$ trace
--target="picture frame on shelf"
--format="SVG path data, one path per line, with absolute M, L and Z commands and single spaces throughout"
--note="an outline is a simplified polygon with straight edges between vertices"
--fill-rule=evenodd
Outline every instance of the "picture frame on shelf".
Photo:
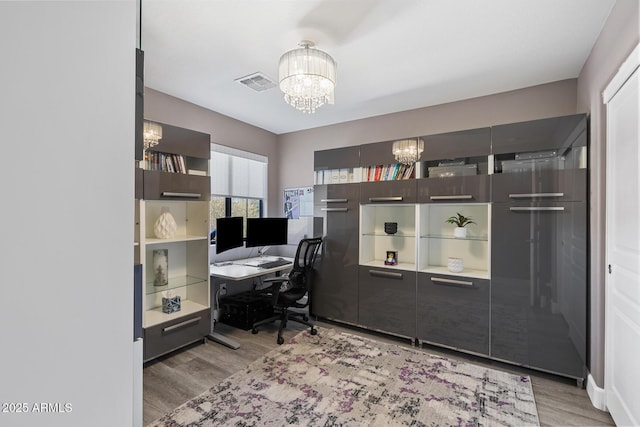
M 386 251 L 386 257 L 384 263 L 386 265 L 397 265 L 398 263 L 397 251 Z

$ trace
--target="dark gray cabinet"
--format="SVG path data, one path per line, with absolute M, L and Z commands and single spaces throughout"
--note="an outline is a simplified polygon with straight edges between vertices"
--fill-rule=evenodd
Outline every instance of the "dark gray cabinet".
M 425 150 L 421 166 L 422 172 L 417 184 L 418 196 L 418 203 L 448 203 L 471 202 L 488 202 L 490 198 L 490 184 L 488 174 L 489 155 L 491 154 L 491 128 L 486 128 L 475 129 L 424 136 Z
M 493 207 L 492 226 L 491 357 L 576 378 L 583 378 L 586 359 L 586 321 L 587 291 L 586 282 L 587 260 L 587 223 L 585 202 L 511 203 L 496 203 Z
M 371 329 L 411 338 L 415 338 L 416 334 L 416 272 L 365 266 L 360 266 L 359 277 L 360 281 L 359 292 L 358 317 L 360 325 Z
M 178 318 L 162 323 L 144 329 L 144 361 L 148 361 L 177 349 L 191 343 L 204 340 L 210 331 L 210 309 L 205 309 L 186 316 Z
M 426 273 L 418 273 L 417 296 L 417 336 L 419 340 L 450 347 L 487 356 L 489 352 L 490 287 L 490 280 L 457 276 Z
M 210 185 L 211 181 L 209 176 L 199 176 L 159 171 L 145 170 L 143 182 L 144 188 L 144 199 L 149 200 L 181 200 L 208 201 L 210 198 Z
M 314 152 L 314 171 L 357 167 L 360 163 L 360 146 L 353 146 L 351 147 L 347 147 L 335 149 L 321 150 Z
M 316 260 L 316 274 L 310 300 L 311 313 L 316 316 L 356 324 L 358 319 L 358 260 L 359 252 L 358 248 L 359 184 L 337 184 L 333 185 L 315 185 L 314 190 L 315 218 L 322 218 L 323 244 Z
M 495 172 L 492 178 L 491 314 L 491 357 L 574 378 L 581 382 L 585 375 L 587 344 L 587 268 L 588 262 L 587 235 L 587 119 L 583 114 L 492 127 Z
M 476 175 L 474 176 L 459 176 L 443 178 L 425 178 L 417 180 L 417 188 L 418 194 L 417 199 L 418 203 L 436 203 L 487 202 L 490 200 L 490 175 Z
M 390 181 L 366 182 L 361 182 L 360 200 L 361 204 L 373 204 L 382 203 L 386 204 L 401 203 L 416 203 L 416 180 L 412 179 L 408 180 Z
M 515 173 L 501 173 L 492 175 L 492 198 L 494 202 L 550 201 L 573 201 L 584 200 L 587 187 L 587 169 L 554 169 L 549 170 L 531 170 Z
M 158 153 L 156 161 L 160 162 L 164 155 L 180 155 L 184 161 L 185 173 L 167 172 L 164 165 L 154 165 L 155 170 L 150 170 L 152 165 L 148 165 L 143 177 L 144 199 L 149 200 L 182 200 L 205 201 L 210 200 L 210 178 L 208 174 L 210 154 L 210 136 L 204 133 L 161 123 L 158 124 L 162 126 L 162 137 L 159 144 L 147 150 L 146 157 L 150 158 L 154 153 Z M 196 170 L 199 174 L 193 174 Z
M 580 114 L 551 118 L 501 125 L 491 127 L 492 153 L 495 155 L 552 150 L 558 150 L 563 151 L 571 145 L 586 128 L 586 114 Z

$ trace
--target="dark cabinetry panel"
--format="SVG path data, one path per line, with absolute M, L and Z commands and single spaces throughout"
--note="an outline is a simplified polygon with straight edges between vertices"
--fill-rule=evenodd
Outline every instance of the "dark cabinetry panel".
M 416 272 L 361 266 L 359 274 L 359 325 L 372 329 L 412 338 L 416 337 Z
M 165 153 L 176 154 L 203 159 L 210 159 L 210 135 L 205 133 L 161 123 L 159 123 L 162 127 L 162 138 L 158 144 L 150 150 Z
M 144 111 L 144 53 L 141 49 L 136 49 L 136 82 L 135 105 L 135 133 L 134 156 L 135 160 L 143 160 L 143 133 Z
M 424 273 L 419 273 L 417 291 L 417 335 L 418 339 L 484 355 L 489 355 L 490 281 L 486 280 L 456 276 L 447 276 Z
M 492 357 L 576 378 L 583 378 L 586 358 L 586 311 L 587 223 L 585 202 L 565 202 L 567 203 L 493 204 L 492 229 L 491 352 Z
M 143 170 L 139 168 L 135 168 L 135 169 L 134 179 L 135 185 L 134 189 L 135 199 L 143 199 L 144 195 L 144 191 L 143 182 L 144 171 Z
M 587 169 L 565 169 L 561 170 L 534 170 L 525 172 L 493 174 L 492 178 L 492 201 L 497 202 L 550 201 L 576 201 L 585 199 L 587 192 Z
M 490 199 L 490 179 L 488 175 L 477 175 L 473 176 L 464 176 L 441 178 L 425 178 L 417 180 L 418 203 L 449 203 L 472 202 L 488 202 Z
M 422 160 L 436 160 L 488 156 L 491 152 L 491 128 L 480 128 L 475 129 L 432 135 L 422 137 L 425 145 L 425 150 L 422 156 Z
M 410 180 L 389 181 L 361 182 L 360 202 L 363 204 L 378 203 L 416 203 L 416 180 L 410 179 Z
M 147 361 L 174 350 L 193 342 L 204 339 L 208 334 L 210 330 L 210 309 L 205 309 L 187 316 L 181 317 L 173 321 L 166 322 L 150 327 L 144 328 L 144 360 Z
M 206 176 L 199 176 L 165 172 L 144 170 L 144 199 L 149 200 L 182 200 L 205 201 L 210 200 L 210 177 Z
M 312 314 L 329 319 L 353 323 L 357 323 L 358 307 L 358 262 L 359 252 L 358 248 L 359 184 L 315 185 L 314 192 L 315 217 L 322 218 L 324 234 L 323 245 L 316 261 L 316 275 L 310 301 Z
M 496 126 L 492 127 L 492 153 L 495 154 L 528 152 L 558 149 L 562 150 L 574 143 L 574 139 L 578 137 L 582 129 L 586 129 L 586 117 L 583 113 L 575 115 L 551 118 Z
M 375 165 L 381 165 L 394 164 L 398 163 L 392 152 L 393 141 L 385 141 L 387 142 L 382 142 L 360 145 L 360 166 L 365 167 Z
M 357 167 L 360 163 L 360 146 L 352 146 L 354 147 L 349 147 L 334 149 L 315 151 L 314 156 L 314 170 L 336 169 Z

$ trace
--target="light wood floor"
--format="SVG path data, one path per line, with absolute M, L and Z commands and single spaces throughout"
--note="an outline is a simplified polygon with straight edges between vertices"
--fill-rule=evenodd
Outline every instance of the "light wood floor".
M 195 344 L 149 363 L 144 369 L 144 424 L 149 423 L 182 404 L 207 390 L 225 378 L 242 369 L 258 358 L 276 347 L 277 322 L 271 325 L 265 325 L 257 335 L 221 324 L 216 325 L 216 330 L 240 343 L 240 349 L 234 350 L 212 341 L 202 344 Z M 531 378 L 541 426 L 611 426 L 615 425 L 608 413 L 600 411 L 592 406 L 585 390 L 576 387 L 576 382 L 532 371 L 436 348 L 430 347 L 422 350 L 510 372 L 529 374 Z M 410 341 L 317 321 L 317 326 L 331 328 L 370 337 L 382 341 L 410 347 Z M 303 327 L 290 321 L 284 336 L 285 340 L 297 334 Z

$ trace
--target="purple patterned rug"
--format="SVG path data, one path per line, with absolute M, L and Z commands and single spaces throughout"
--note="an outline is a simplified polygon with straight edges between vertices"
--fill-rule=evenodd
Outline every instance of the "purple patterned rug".
M 201 395 L 186 403 L 150 425 L 155 426 L 345 426 L 502 426 L 538 426 L 539 420 L 529 377 L 510 374 L 429 354 L 419 350 L 383 343 L 330 329 L 319 329 L 318 335 L 312 336 L 305 330 L 277 349 L 272 351 Z

